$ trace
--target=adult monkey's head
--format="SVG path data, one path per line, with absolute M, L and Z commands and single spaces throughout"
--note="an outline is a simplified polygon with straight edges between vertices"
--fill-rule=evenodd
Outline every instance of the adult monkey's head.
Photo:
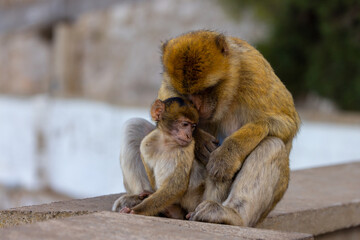
M 224 99 L 228 98 L 226 89 L 228 88 L 229 70 L 230 65 L 229 60 L 229 50 L 227 41 L 225 35 L 210 31 L 198 31 L 185 34 L 170 40 L 163 44 L 162 49 L 163 50 L 162 61 L 164 69 L 164 79 L 173 86 L 176 92 L 192 101 L 199 111 L 200 119 L 205 120 L 218 120 L 226 109 L 218 107 Z

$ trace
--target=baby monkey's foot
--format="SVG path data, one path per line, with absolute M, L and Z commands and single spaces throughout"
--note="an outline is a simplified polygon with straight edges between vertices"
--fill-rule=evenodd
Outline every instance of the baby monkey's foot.
M 129 208 L 130 209 L 134 207 L 140 203 L 146 198 L 152 194 L 152 192 L 145 190 L 142 193 L 138 194 L 125 194 L 118 198 L 114 203 L 112 209 L 112 211 L 116 212 L 117 211 L 125 213 L 127 213 L 123 211 L 126 211 L 125 208 Z

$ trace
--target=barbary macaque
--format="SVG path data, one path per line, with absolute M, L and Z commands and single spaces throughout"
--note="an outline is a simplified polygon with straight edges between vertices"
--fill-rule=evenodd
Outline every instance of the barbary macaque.
M 201 202 L 204 190 L 205 169 L 203 165 L 197 162 L 194 155 L 195 143 L 193 139 L 193 132 L 198 122 L 198 112 L 190 102 L 178 97 L 174 97 L 162 101 L 158 99 L 153 104 L 151 108 L 151 117 L 157 124 L 156 128 L 143 139 L 140 145 L 140 150 L 142 161 L 150 183 L 152 193 L 149 191 L 143 192 L 138 195 L 125 195 L 119 198 L 113 206 L 113 211 L 120 207 L 120 212 L 155 216 L 161 214 L 170 217 L 183 219 L 185 215 L 184 211 L 194 211 L 197 205 Z
M 173 97 L 181 97 L 192 101 L 199 113 L 199 121 L 195 135 L 195 157 L 206 165 L 207 175 L 204 197 L 204 201 L 198 205 L 193 213 L 188 216 L 190 220 L 245 226 L 254 226 L 263 220 L 285 194 L 289 180 L 289 156 L 293 140 L 300 126 L 300 119 L 295 109 L 292 96 L 276 75 L 270 65 L 256 49 L 243 40 L 212 31 L 197 31 L 184 34 L 165 42 L 162 47 L 163 80 L 157 97 L 162 100 Z M 138 148 L 142 138 L 153 128 L 146 120 L 135 119 L 128 122 L 125 143 L 122 147 L 121 165 L 123 169 L 125 186 L 128 192 L 139 194 L 150 185 L 142 162 Z M 215 138 L 220 141 L 220 147 L 216 145 Z

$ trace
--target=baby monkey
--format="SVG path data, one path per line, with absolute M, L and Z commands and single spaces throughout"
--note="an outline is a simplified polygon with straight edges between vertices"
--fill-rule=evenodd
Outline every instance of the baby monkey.
M 198 112 L 191 102 L 178 97 L 174 97 L 162 101 L 158 99 L 154 102 L 151 108 L 151 117 L 156 123 L 156 128 L 143 139 L 140 146 L 141 157 L 152 189 L 149 192 L 146 188 L 140 195 L 125 195 L 119 198 L 114 204 L 113 211 L 120 207 L 120 212 L 154 216 L 162 214 L 168 217 L 183 219 L 185 215 L 183 210 L 189 212 L 194 211 L 197 205 L 201 202 L 204 190 L 205 168 L 200 162 L 196 161 L 194 153 L 195 143 L 193 137 L 193 133 L 197 124 L 199 119 Z

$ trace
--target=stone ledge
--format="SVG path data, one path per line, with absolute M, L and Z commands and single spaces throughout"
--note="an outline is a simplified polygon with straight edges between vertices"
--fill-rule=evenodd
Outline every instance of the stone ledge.
M 103 211 L 110 211 L 113 203 L 121 194 L 115 194 L 111 195 L 101 196 L 98 197 L 82 199 L 71 200 L 39 205 L 22 207 L 1 211 L 0 212 L 0 229 L 5 227 L 9 227 L 23 224 L 32 223 L 43 221 L 51 219 L 56 219 L 73 216 L 78 216 L 91 213 Z
M 347 164 L 335 165 L 327 167 L 316 168 L 296 171 L 292 172 L 289 188 L 282 200 L 263 222 L 258 227 L 262 228 L 289 231 L 310 233 L 316 235 L 322 234 L 360 225 L 360 161 Z
M 327 233 L 342 229 L 360 225 L 360 183 L 360 162 L 296 171 L 292 172 L 289 188 L 283 199 L 258 228 L 286 231 L 289 232 L 303 232 L 315 235 Z M 79 200 L 73 200 L 35 206 L 24 207 L 2 211 L 0 213 L 0 228 L 10 226 L 26 223 L 47 220 L 53 218 L 58 218 L 88 214 L 95 212 L 110 211 L 113 201 L 121 194 L 116 194 L 99 197 Z M 186 225 L 190 223 L 186 221 L 179 221 Z M 196 223 L 191 222 L 191 225 Z
M 0 236 L 5 239 L 55 239 L 152 239 L 234 239 L 299 239 L 313 239 L 310 234 L 281 232 L 277 231 L 213 224 L 177 220 L 162 218 L 122 214 L 110 212 L 100 212 L 83 216 L 66 218 L 66 219 L 48 221 L 25 225 L 4 229 L 0 229 Z

